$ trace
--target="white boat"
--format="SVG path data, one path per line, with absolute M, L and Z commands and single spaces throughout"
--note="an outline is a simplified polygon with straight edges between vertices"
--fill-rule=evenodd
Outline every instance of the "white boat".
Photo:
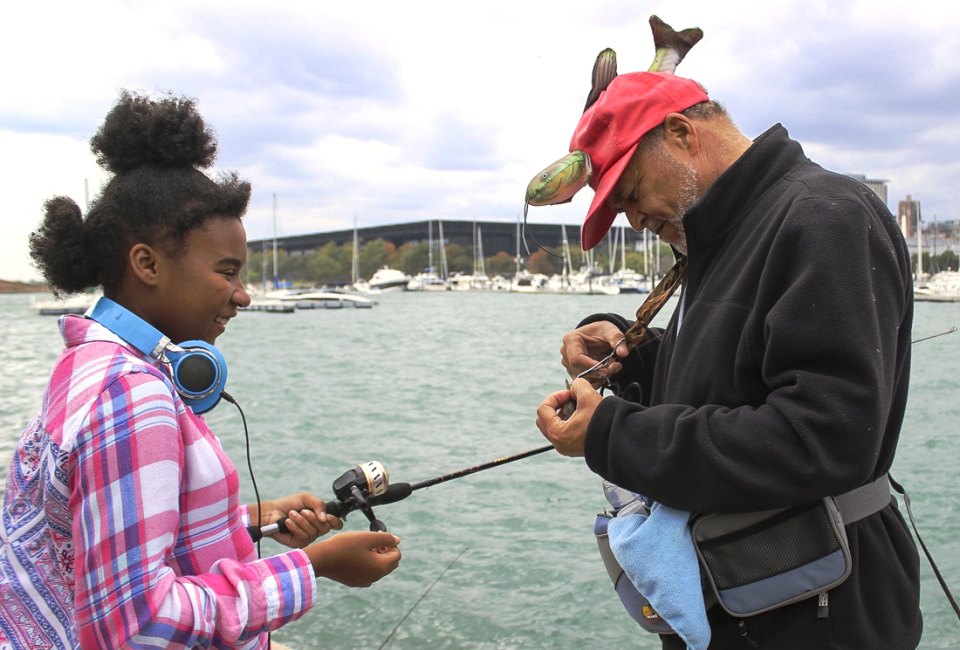
M 931 276 L 925 280 L 917 283 L 914 289 L 914 297 L 916 301 L 939 302 L 960 302 L 960 271 L 942 271 Z
M 422 272 L 417 274 L 410 279 L 406 286 L 406 291 L 443 291 L 447 290 L 447 286 L 443 279 L 435 272 L 431 268 L 427 268 Z
M 612 242 L 610 260 L 610 274 L 606 279 L 607 284 L 617 287 L 620 293 L 647 293 L 650 289 L 650 282 L 645 276 L 634 269 L 627 267 L 626 260 L 626 226 L 621 226 L 619 230 L 611 229 Z M 616 259 L 618 245 L 620 258 L 620 270 L 614 270 L 614 260 Z M 644 255 L 646 258 L 647 238 L 648 231 L 644 230 Z
M 609 276 L 609 284 L 618 288 L 620 293 L 646 293 L 649 291 L 647 282 L 642 274 L 630 268 L 622 268 Z
M 88 294 L 84 293 L 75 295 L 60 299 L 38 300 L 35 297 L 31 302 L 31 306 L 34 312 L 39 315 L 48 315 L 59 316 L 69 314 L 83 314 L 95 303 L 100 296 L 100 293 Z
M 428 243 L 427 247 L 428 257 L 428 265 L 423 271 L 413 276 L 409 281 L 406 287 L 406 291 L 444 291 L 448 289 L 444 281 L 447 276 L 447 263 L 443 235 L 442 220 L 439 224 L 440 239 L 435 243 L 432 234 L 432 221 L 428 221 Z M 439 271 L 433 266 L 433 251 L 435 244 L 438 249 L 441 261 L 441 266 Z
M 279 300 L 292 304 L 298 309 L 336 309 L 345 307 L 362 308 L 371 308 L 377 303 L 368 297 L 337 291 L 307 291 L 289 295 Z
M 454 291 L 485 291 L 494 289 L 494 282 L 486 275 L 485 263 L 483 255 L 482 234 L 480 226 L 474 225 L 473 232 L 474 243 L 473 247 L 473 270 L 472 274 L 456 272 L 446 278 L 447 289 Z
M 411 278 L 401 271 L 384 266 L 384 267 L 376 271 L 367 283 L 369 291 L 381 291 L 402 290 L 406 288 Z
M 455 273 L 447 278 L 446 284 L 447 288 L 453 291 L 477 291 L 490 290 L 492 287 L 492 280 L 484 274 L 475 273 L 471 275 L 467 274 Z
M 609 276 L 597 275 L 593 269 L 584 267 L 579 273 L 571 275 L 567 274 L 551 276 L 545 288 L 551 292 L 564 293 L 594 295 L 616 295 L 620 293 L 619 287 L 611 285 L 608 280 Z
M 275 299 L 253 299 L 249 305 L 242 310 L 245 311 L 252 311 L 272 313 L 293 313 L 296 309 L 295 305 L 291 302 Z
M 537 293 L 546 291 L 549 278 L 545 274 L 537 273 L 532 273 L 525 269 L 515 275 L 510 284 L 510 291 L 524 293 Z

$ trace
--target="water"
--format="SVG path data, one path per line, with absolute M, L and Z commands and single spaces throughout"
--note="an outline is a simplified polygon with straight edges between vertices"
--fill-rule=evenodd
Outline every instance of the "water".
M 429 292 L 384 294 L 373 309 L 312 310 L 286 314 L 247 313 L 234 320 L 219 345 L 229 362 L 228 389 L 247 414 L 257 486 L 264 499 L 305 489 L 329 498 L 333 479 L 366 459 L 383 461 L 394 481 L 421 481 L 546 444 L 534 425 L 536 407 L 543 396 L 564 384 L 558 355 L 561 336 L 583 316 L 600 310 L 632 315 L 640 296 L 577 296 Z M 397 650 L 526 648 L 558 650 L 607 647 L 659 648 L 656 637 L 642 632 L 623 612 L 599 560 L 591 530 L 595 513 L 605 506 L 598 479 L 582 463 L 550 452 L 420 490 L 402 502 L 376 508 L 376 513 L 402 540 L 403 560 L 398 570 L 369 589 L 359 590 L 320 580 L 316 607 L 301 620 L 276 633 L 274 638 L 299 650 L 381 646 Z M 915 345 L 910 404 L 893 475 L 910 491 L 920 532 L 956 596 L 960 593 L 960 488 L 954 481 L 960 445 L 960 332 Z M 0 295 L 0 460 L 4 469 L 20 428 L 37 409 L 47 375 L 61 346 L 55 318 L 33 315 L 28 295 Z M 927 562 L 922 560 L 923 649 L 960 646 L 960 627 Z M 236 408 L 223 402 L 207 418 L 241 471 L 245 501 L 255 499 L 246 468 L 242 422 Z M 914 339 L 960 325 L 960 304 L 918 303 Z M 345 529 L 366 529 L 366 519 L 357 511 L 347 518 Z M 272 540 L 265 540 L 265 555 L 280 549 Z M 666 322 L 671 302 L 654 324 Z

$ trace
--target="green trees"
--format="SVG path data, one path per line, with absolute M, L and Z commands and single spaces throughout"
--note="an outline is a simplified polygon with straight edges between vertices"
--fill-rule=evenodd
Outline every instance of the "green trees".
M 331 242 L 314 251 L 308 252 L 277 250 L 277 276 L 282 282 L 303 286 L 342 285 L 352 282 L 353 256 L 353 243 L 336 244 Z M 359 279 L 369 279 L 377 269 L 386 266 L 400 270 L 409 275 L 416 275 L 429 265 L 431 256 L 427 242 L 408 242 L 398 247 L 385 239 L 377 238 L 361 244 L 357 255 Z M 244 281 L 251 286 L 272 286 L 274 273 L 272 248 L 249 249 Z M 444 247 L 448 273 L 473 273 L 473 251 L 455 242 Z M 537 250 L 521 262 L 521 268 L 548 275 L 562 272 L 563 260 L 541 250 Z M 513 252 L 499 251 L 483 260 L 487 276 L 513 277 L 518 266 Z M 628 249 L 625 256 L 627 267 L 644 273 L 644 258 L 642 252 Z M 606 246 L 600 245 L 594 251 L 594 261 L 602 269 L 609 270 L 609 252 Z M 585 256 L 578 246 L 571 246 L 571 267 L 577 271 L 584 262 Z M 666 245 L 661 244 L 660 254 L 668 268 L 672 260 L 672 254 Z M 441 266 L 439 250 L 435 249 L 432 256 L 433 266 L 439 271 Z M 614 265 L 615 270 L 620 268 L 619 254 Z M 648 260 L 653 264 L 653 255 Z

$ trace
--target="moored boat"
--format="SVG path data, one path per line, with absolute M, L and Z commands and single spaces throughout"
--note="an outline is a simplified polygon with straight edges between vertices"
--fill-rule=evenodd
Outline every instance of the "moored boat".
M 85 293 L 67 297 L 62 299 L 38 300 L 32 300 L 31 305 L 34 312 L 39 315 L 46 315 L 59 316 L 69 314 L 83 314 L 96 302 L 100 295 L 99 293 L 91 294 Z
M 372 291 L 381 291 L 402 290 L 406 288 L 411 278 L 400 270 L 395 269 L 385 266 L 377 270 L 367 283 L 368 288 Z

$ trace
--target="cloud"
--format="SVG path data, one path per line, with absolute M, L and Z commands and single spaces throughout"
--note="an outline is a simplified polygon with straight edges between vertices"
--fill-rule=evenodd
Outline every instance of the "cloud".
M 467 5 L 430 0 L 409 4 L 373 0 L 365 4 L 203 0 L 142 3 L 129 0 L 94 0 L 84 3 L 23 4 L 20 19 L 0 24 L 0 55 L 14 64 L 0 68 L 4 99 L 0 112 L 0 172 L 9 234 L 0 245 L 0 278 L 36 277 L 26 255 L 26 234 L 37 225 L 44 198 L 67 192 L 82 204 L 84 179 L 93 194 L 103 179 L 86 145 L 123 87 L 193 96 L 219 139 L 218 169 L 234 169 L 253 183 L 254 193 L 246 221 L 251 239 L 273 233 L 273 197 L 277 196 L 278 232 L 290 234 L 371 225 L 429 218 L 514 221 L 522 207 L 521 194 L 533 174 L 564 154 L 587 93 L 594 57 L 604 46 L 617 49 L 621 72 L 647 68 L 654 54 L 647 18 L 655 13 L 675 27 L 701 26 L 705 34 L 678 71 L 701 81 L 727 106 L 738 125 L 752 138 L 781 121 L 817 162 L 838 171 L 888 179 L 891 205 L 908 194 L 923 200 L 924 214 L 958 219 L 957 162 L 960 73 L 960 8 L 885 0 L 836 2 L 822 0 L 624 3 L 614 0 L 560 6 L 492 0 Z M 589 196 L 577 197 L 571 204 L 539 209 L 533 218 L 575 224 L 583 215 Z

